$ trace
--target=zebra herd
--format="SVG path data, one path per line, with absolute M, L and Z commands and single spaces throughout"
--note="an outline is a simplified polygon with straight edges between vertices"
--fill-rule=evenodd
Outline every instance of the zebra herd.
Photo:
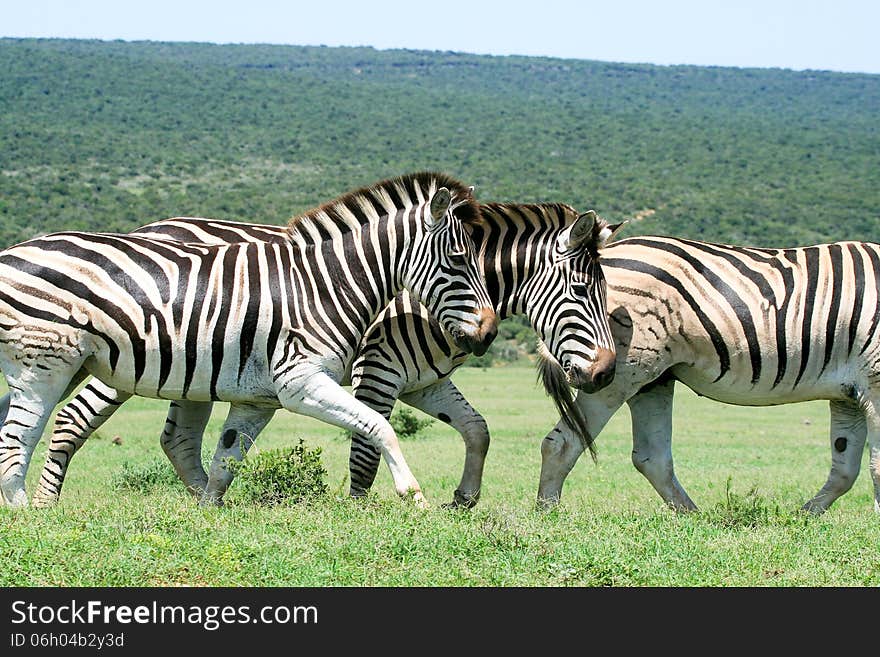
M 759 406 L 826 398 L 830 402 L 832 465 L 826 484 L 803 507 L 820 514 L 853 485 L 867 440 L 876 511 L 880 511 L 880 246 L 857 241 L 779 250 L 735 247 L 664 237 L 639 237 L 608 242 L 621 226 L 563 204 L 476 203 L 471 188 L 444 173 L 421 172 L 378 182 L 306 212 L 282 227 L 183 217 L 154 222 L 125 235 L 67 232 L 33 239 L 0 252 L 0 364 L 10 391 L 0 402 L 0 491 L 7 506 L 27 506 L 25 478 L 34 449 L 55 407 L 91 375 L 85 386 L 59 410 L 32 505 L 47 506 L 57 502 L 71 458 L 91 434 L 134 394 L 171 401 L 160 443 L 186 488 L 204 504 L 220 504 L 232 478 L 226 459 L 240 460 L 279 408 L 327 421 L 351 433 L 350 495 L 365 496 L 384 457 L 398 494 L 426 504 L 388 420 L 398 398 L 459 430 L 466 446 L 465 468 L 451 504 L 470 507 L 478 502 L 489 436 L 487 422 L 454 385 L 449 376 L 473 353 L 483 354 L 495 336 L 498 320 L 524 314 L 540 339 L 540 374 L 561 415 L 543 442 L 538 504 L 556 505 L 567 475 L 617 409 L 626 402 L 632 415 L 633 463 L 669 506 L 677 510 L 697 509 L 675 476 L 671 448 L 673 391 L 676 380 L 705 396 L 727 403 Z M 208 473 L 201 463 L 202 438 L 215 400 L 231 403 Z

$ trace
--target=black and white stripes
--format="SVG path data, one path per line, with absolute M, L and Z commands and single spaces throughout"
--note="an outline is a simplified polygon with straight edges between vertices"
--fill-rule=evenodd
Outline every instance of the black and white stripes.
M 561 204 L 524 205 L 491 203 L 480 206 L 482 222 L 469 228 L 478 244 L 479 260 L 487 278 L 490 300 L 501 316 L 525 314 L 573 379 L 593 390 L 609 382 L 614 361 L 605 303 L 605 285 L 595 252 L 612 230 L 592 212 L 581 214 Z M 443 331 L 431 312 L 405 291 L 383 311 L 366 335 L 353 368 L 353 391 L 357 398 L 387 417 L 398 395 L 424 389 L 423 396 L 443 405 L 442 396 L 431 391 L 454 389 L 447 376 L 468 357 L 448 331 Z M 34 498 L 35 504 L 51 504 L 58 498 L 68 462 L 78 447 L 121 403 L 117 391 L 93 380 L 59 414 L 40 485 Z M 210 407 L 190 401 L 173 403 L 161 442 L 187 487 L 197 492 L 207 479 L 197 455 Z M 280 239 L 281 229 L 186 217 L 165 220 L 139 228 L 138 233 L 163 235 L 180 240 L 264 239 L 270 243 Z M 365 459 L 352 469 L 352 493 L 361 494 L 373 479 L 380 455 L 364 436 L 355 434 L 352 449 L 352 465 L 361 453 Z M 466 500 L 476 497 L 465 482 L 457 495 Z M 488 441 L 488 433 L 476 435 L 479 422 L 471 424 L 473 440 Z M 256 437 L 259 428 L 250 427 L 249 436 Z
M 364 430 L 395 455 L 392 468 L 398 492 L 421 494 L 402 457 L 386 420 L 358 402 L 338 385 L 364 331 L 395 294 L 407 288 L 428 304 L 465 350 L 484 350 L 494 336 L 496 319 L 464 224 L 479 222 L 479 210 L 468 188 L 445 174 L 419 173 L 388 180 L 341 197 L 293 220 L 282 241 L 214 244 L 186 243 L 140 235 L 59 233 L 31 240 L 0 252 L 0 365 L 10 387 L 9 409 L 0 436 L 0 487 L 7 505 L 26 505 L 24 478 L 33 448 L 55 404 L 88 374 L 126 394 L 197 401 L 225 400 L 233 403 L 229 424 L 233 431 L 247 418 L 282 407 L 354 430 Z M 222 480 L 222 463 L 212 475 Z

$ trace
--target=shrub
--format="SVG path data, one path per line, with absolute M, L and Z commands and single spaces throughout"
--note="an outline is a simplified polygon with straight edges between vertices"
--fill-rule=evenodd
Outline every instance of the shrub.
M 398 439 L 409 439 L 416 438 L 421 431 L 431 425 L 435 421 L 431 418 L 420 419 L 413 411 L 406 408 L 401 408 L 392 415 L 389 422 L 397 435 Z
M 177 475 L 167 460 L 153 459 L 152 461 L 142 464 L 132 464 L 127 461 L 122 463 L 122 471 L 114 475 L 111 481 L 114 488 L 121 490 L 130 490 L 145 493 L 150 492 L 157 488 L 168 488 L 181 485 Z
M 251 452 L 243 461 L 227 460 L 226 466 L 236 477 L 234 483 L 236 499 L 261 505 L 292 504 L 325 494 L 328 488 L 325 479 L 327 473 L 321 462 L 321 447 L 308 449 L 301 438 L 297 446 L 273 449 L 260 452 Z

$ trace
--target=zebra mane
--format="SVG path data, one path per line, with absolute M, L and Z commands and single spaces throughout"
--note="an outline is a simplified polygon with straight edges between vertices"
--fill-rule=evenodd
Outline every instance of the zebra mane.
M 560 203 L 518 203 L 484 202 L 479 205 L 489 211 L 483 215 L 483 223 L 489 223 L 494 220 L 498 224 L 501 217 L 510 218 L 513 224 L 513 216 L 518 220 L 526 221 L 541 229 L 554 228 L 560 231 L 570 226 L 576 221 L 580 214 L 577 210 L 568 204 Z M 603 230 L 610 226 L 605 219 L 598 217 L 591 234 L 590 239 L 585 242 L 593 259 L 599 257 L 599 249 L 603 243 L 600 237 Z
M 548 221 L 554 222 L 552 227 L 562 229 L 572 224 L 578 218 L 578 213 L 572 206 L 561 203 L 518 203 L 496 202 L 481 202 L 479 206 L 491 210 L 496 217 L 513 217 L 533 223 L 545 229 Z
M 355 224 L 362 225 L 368 222 L 370 214 L 375 213 L 380 216 L 388 214 L 389 203 L 397 208 L 417 204 L 419 197 L 428 200 L 439 187 L 446 187 L 452 195 L 455 216 L 466 225 L 474 225 L 482 222 L 479 206 L 473 197 L 471 188 L 446 173 L 423 171 L 387 179 L 345 194 L 291 219 L 288 224 L 288 233 L 292 234 L 308 224 L 321 228 L 329 223 L 342 232 L 350 231 Z
M 542 341 L 538 339 L 538 357 L 537 362 L 538 378 L 542 383 L 547 393 L 553 401 L 563 421 L 578 437 L 584 450 L 588 450 L 594 463 L 598 461 L 593 437 L 589 430 L 585 416 L 576 402 L 563 370 L 559 363 L 551 354 Z

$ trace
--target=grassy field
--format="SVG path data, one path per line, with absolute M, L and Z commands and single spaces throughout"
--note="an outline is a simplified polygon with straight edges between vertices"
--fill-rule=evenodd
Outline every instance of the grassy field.
M 441 509 L 458 483 L 464 451 L 457 434 L 436 422 L 421 437 L 403 442 L 404 453 L 433 507 L 423 512 L 397 499 L 384 463 L 370 499 L 355 502 L 346 498 L 348 443 L 337 428 L 280 411 L 257 443 L 260 450 L 291 444 L 301 436 L 310 447 L 321 446 L 331 493 L 320 501 L 280 508 L 264 508 L 235 502 L 235 483 L 225 508 L 202 509 L 178 486 L 161 486 L 146 495 L 118 489 L 114 484 L 125 463 L 136 468 L 165 459 L 157 442 L 165 414 L 164 402 L 133 399 L 75 457 L 59 507 L 49 510 L 0 511 L 0 586 L 880 586 L 880 519 L 873 513 L 870 477 L 864 470 L 853 488 L 823 516 L 816 519 L 796 511 L 825 481 L 829 464 L 827 402 L 817 402 L 760 409 L 720 405 L 681 389 L 677 392 L 674 449 L 678 476 L 702 512 L 683 516 L 673 515 L 630 462 L 629 414 L 624 407 L 599 436 L 599 463 L 582 457 L 567 480 L 561 507 L 547 514 L 533 509 L 540 463 L 540 440 L 556 421 L 552 405 L 536 385 L 532 369 L 512 366 L 487 370 L 461 368 L 453 378 L 487 419 L 493 434 L 480 505 L 468 512 Z M 217 406 L 206 439 L 206 454 L 215 446 L 226 408 Z M 38 447 L 29 475 L 31 491 L 45 453 L 45 440 Z

